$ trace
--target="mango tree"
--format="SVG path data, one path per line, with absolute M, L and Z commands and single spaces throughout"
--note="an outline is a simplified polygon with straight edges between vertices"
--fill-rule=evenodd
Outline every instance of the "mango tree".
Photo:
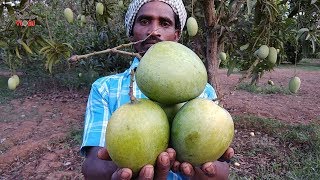
M 243 78 L 252 77 L 252 84 L 257 83 L 264 73 L 273 69 L 276 65 L 274 56 L 279 64 L 279 58 L 286 59 L 284 43 L 289 40 L 296 42 L 299 35 L 299 30 L 304 27 L 297 19 L 302 19 L 305 21 L 310 21 L 299 14 L 291 17 L 287 15 L 297 8 L 293 5 L 301 6 L 305 2 L 304 8 L 299 8 L 294 14 L 298 12 L 302 14 L 310 14 L 313 18 L 311 24 L 315 25 L 315 21 L 319 20 L 317 13 L 319 9 L 319 2 L 313 1 L 291 1 L 269 0 L 244 0 L 218 1 L 206 0 L 190 1 L 185 1 L 191 16 L 195 17 L 199 22 L 199 37 L 192 37 L 195 42 L 200 42 L 195 49 L 200 49 L 206 60 L 208 73 L 209 83 L 215 86 L 218 92 L 219 96 L 221 96 L 217 75 L 217 71 L 219 63 L 218 54 L 224 50 L 229 55 L 225 64 L 228 68 L 228 76 L 232 73 L 233 69 L 237 67 L 246 72 Z M 263 44 L 271 49 L 273 58 L 259 58 L 254 54 Z M 314 42 L 319 41 L 314 29 L 309 36 L 313 35 Z M 281 53 L 275 54 L 275 50 Z M 305 33 L 305 37 L 308 35 Z

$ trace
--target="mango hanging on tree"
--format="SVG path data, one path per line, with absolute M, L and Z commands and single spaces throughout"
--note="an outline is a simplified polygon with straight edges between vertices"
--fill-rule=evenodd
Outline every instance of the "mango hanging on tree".
M 188 35 L 192 37 L 196 35 L 198 31 L 198 24 L 195 18 L 193 17 L 189 17 L 187 20 L 186 26 L 187 28 Z
M 273 47 L 269 47 L 269 53 L 267 59 L 270 63 L 275 64 L 276 64 L 277 58 L 277 50 Z
M 66 19 L 69 23 L 73 23 L 73 19 L 74 19 L 73 15 L 73 11 L 69 8 L 65 8 L 64 13 L 64 15 Z
M 260 46 L 260 48 L 256 51 L 256 55 L 261 59 L 264 59 L 268 57 L 269 53 L 269 47 L 267 45 L 264 45 Z
M 103 15 L 104 9 L 104 5 L 103 4 L 99 2 L 99 3 L 96 4 L 96 13 L 100 15 Z

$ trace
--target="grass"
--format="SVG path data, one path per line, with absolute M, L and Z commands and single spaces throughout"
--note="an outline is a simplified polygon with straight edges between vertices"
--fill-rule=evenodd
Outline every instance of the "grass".
M 320 124 L 315 123 L 306 125 L 291 125 L 282 123 L 276 120 L 248 116 L 242 117 L 239 116 L 234 118 L 237 131 L 234 143 L 235 150 L 239 153 L 232 161 L 241 161 L 244 165 L 239 168 L 232 168 L 230 179 L 320 179 Z M 248 131 L 252 131 L 256 132 L 256 136 L 252 137 L 248 136 Z
M 280 86 L 274 85 L 252 85 L 249 83 L 240 83 L 237 88 L 239 90 L 244 90 L 252 93 L 261 94 L 290 94 L 289 90 L 286 88 Z
M 84 128 L 73 126 L 70 130 L 70 132 L 67 139 L 70 140 L 71 143 L 73 144 L 80 145 L 82 143 L 83 129 Z
M 303 59 L 297 64 L 297 68 L 300 69 L 306 70 L 309 71 L 320 71 L 320 59 Z M 282 68 L 293 68 L 296 67 L 292 64 L 290 63 L 288 64 L 284 64 L 284 63 L 277 67 Z

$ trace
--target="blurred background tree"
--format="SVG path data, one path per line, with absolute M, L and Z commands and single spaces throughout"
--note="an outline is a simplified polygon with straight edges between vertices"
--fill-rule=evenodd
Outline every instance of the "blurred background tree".
M 13 74 L 18 69 L 30 74 L 42 75 L 48 78 L 58 79 L 63 85 L 74 87 L 89 85 L 96 79 L 101 76 L 120 72 L 129 66 L 131 58 L 121 54 L 104 54 L 90 57 L 75 64 L 70 64 L 67 59 L 73 54 L 85 54 L 110 48 L 129 42 L 125 34 L 124 15 L 130 0 L 69 0 L 65 1 L 25 0 L 18 1 L 8 0 L 0 0 L 0 53 L 1 63 L 8 67 Z M 217 72 L 219 67 L 228 68 L 228 75 L 235 71 L 247 72 L 252 79 L 252 83 L 256 84 L 266 71 L 270 71 L 278 64 L 286 62 L 295 63 L 306 57 L 319 58 L 319 23 L 319 1 L 310 0 L 184 0 L 189 17 L 194 17 L 199 25 L 197 35 L 190 37 L 185 29 L 180 42 L 194 50 L 203 60 L 207 67 L 209 82 L 217 89 L 219 98 L 221 96 Z M 262 45 L 278 48 L 277 63 L 271 64 L 262 60 L 258 61 L 254 53 Z M 20 19 L 29 20 L 27 18 L 36 20 L 35 27 L 17 26 L 16 21 Z M 64 8 L 70 8 L 73 13 L 73 23 L 69 23 L 64 16 Z M 96 13 L 96 3 L 102 3 L 104 7 L 103 15 Z M 219 60 L 219 52 L 226 52 L 227 59 Z M 134 50 L 130 47 L 123 50 L 132 52 Z

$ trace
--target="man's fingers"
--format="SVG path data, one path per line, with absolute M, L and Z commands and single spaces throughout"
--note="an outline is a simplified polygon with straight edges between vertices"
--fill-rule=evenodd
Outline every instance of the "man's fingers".
M 154 176 L 154 167 L 151 165 L 145 165 L 140 171 L 139 176 L 139 180 L 152 180 Z
M 192 165 L 190 163 L 184 162 L 180 165 L 180 171 L 187 176 L 191 176 L 190 177 L 194 175 L 195 172 Z
M 158 156 L 157 160 L 155 174 L 156 172 L 155 177 L 155 179 L 166 179 L 167 176 L 169 172 L 170 168 L 170 158 L 168 153 L 167 152 L 163 152 Z
M 106 160 L 111 160 L 111 159 L 108 152 L 106 148 L 100 148 L 98 151 L 97 155 L 99 159 Z
M 208 176 L 211 177 L 215 175 L 216 173 L 216 165 L 212 162 L 208 162 L 206 163 L 201 166 L 201 170 Z
M 176 158 L 176 152 L 173 148 L 169 148 L 165 151 L 168 153 L 170 161 L 170 165 L 171 167 L 174 163 Z
M 175 161 L 172 166 L 172 170 L 175 172 L 179 172 L 180 170 L 180 162 L 179 161 Z
M 132 173 L 131 169 L 127 168 L 123 168 L 121 169 L 117 169 L 112 175 L 112 180 L 130 180 L 132 177 Z
M 230 160 L 234 155 L 235 154 L 234 149 L 229 147 L 225 152 L 222 157 L 223 159 Z

